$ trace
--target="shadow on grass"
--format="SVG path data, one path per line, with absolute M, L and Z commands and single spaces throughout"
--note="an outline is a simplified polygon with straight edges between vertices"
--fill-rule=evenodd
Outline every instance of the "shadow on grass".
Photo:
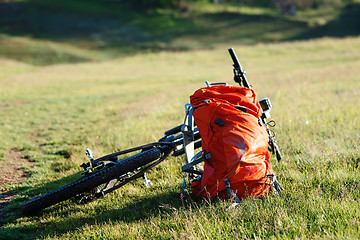
M 35 215 L 30 218 L 31 222 L 24 224 L 17 224 L 6 228 L 3 232 L 3 237 L 10 236 L 16 236 L 22 239 L 33 239 L 48 236 L 60 236 L 67 233 L 76 231 L 80 229 L 84 226 L 96 225 L 101 226 L 103 223 L 116 222 L 120 221 L 126 223 L 130 223 L 147 219 L 159 216 L 165 213 L 170 213 L 181 209 L 185 210 L 192 207 L 194 202 L 189 196 L 181 200 L 178 192 L 167 192 L 154 196 L 141 198 L 121 206 L 114 204 L 111 208 L 104 206 L 106 203 L 96 205 L 93 210 L 95 213 L 88 214 L 85 209 L 83 216 L 68 217 L 74 214 L 79 205 L 68 201 L 54 206 Z M 13 216 L 13 222 L 18 221 L 22 216 L 18 215 L 17 217 Z M 75 205 L 72 207 L 68 207 L 64 208 L 64 206 L 68 206 L 68 204 Z M 51 211 L 51 217 L 46 217 L 49 213 Z M 61 220 L 52 221 L 51 219 L 61 219 Z M 105 199 L 98 199 L 97 201 L 101 201 Z M 36 220 L 38 219 L 43 219 L 40 221 Z M 47 227 L 44 228 L 44 223 Z

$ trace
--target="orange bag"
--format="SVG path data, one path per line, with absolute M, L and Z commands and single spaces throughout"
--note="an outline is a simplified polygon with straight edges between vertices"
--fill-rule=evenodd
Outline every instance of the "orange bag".
M 210 198 L 218 196 L 228 198 L 227 189 L 225 186 L 227 179 L 231 189 L 239 198 L 258 196 L 262 196 L 269 192 L 273 183 L 272 180 L 273 172 L 269 161 L 270 155 L 268 149 L 269 137 L 266 128 L 259 119 L 262 114 L 261 108 L 256 98 L 256 94 L 252 89 L 241 87 L 219 85 L 203 88 L 198 90 L 189 98 L 194 110 L 193 116 L 202 139 L 203 156 L 210 153 L 210 158 L 206 160 L 205 159 L 203 177 L 199 180 L 192 181 L 192 191 L 195 195 Z

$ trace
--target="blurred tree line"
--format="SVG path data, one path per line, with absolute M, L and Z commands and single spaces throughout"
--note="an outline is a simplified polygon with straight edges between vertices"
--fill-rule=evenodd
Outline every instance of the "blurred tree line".
M 330 7 L 337 8 L 347 4 L 353 3 L 357 0 L 122 0 L 122 2 L 125 2 L 133 8 L 137 10 L 145 10 L 157 8 L 174 8 L 182 10 L 186 10 L 188 7 L 188 3 L 193 2 L 210 2 L 214 4 L 230 4 L 242 6 L 246 5 L 251 6 L 275 8 L 281 11 L 287 15 L 295 15 L 297 9 L 301 10 L 322 8 L 325 7 Z

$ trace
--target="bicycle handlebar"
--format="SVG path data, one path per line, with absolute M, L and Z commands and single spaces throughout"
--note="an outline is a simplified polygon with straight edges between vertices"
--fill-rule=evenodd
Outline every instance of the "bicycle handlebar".
M 251 87 L 245 75 L 245 71 L 242 70 L 242 66 L 241 65 L 233 48 L 229 48 L 228 50 L 231 57 L 233 61 L 234 71 L 234 81 L 238 83 L 239 83 L 240 87 L 242 85 L 247 88 L 251 89 Z

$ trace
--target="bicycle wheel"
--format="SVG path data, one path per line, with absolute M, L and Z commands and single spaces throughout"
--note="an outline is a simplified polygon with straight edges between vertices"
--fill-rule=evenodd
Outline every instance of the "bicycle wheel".
M 153 148 L 148 150 L 134 155 L 123 160 L 108 168 L 103 169 L 93 174 L 73 182 L 55 190 L 43 195 L 33 199 L 27 202 L 23 205 L 21 210 L 23 214 L 30 215 L 50 206 L 58 203 L 68 199 L 82 193 L 88 192 L 97 187 L 109 181 L 129 172 L 131 172 L 161 157 L 161 152 L 159 148 Z

